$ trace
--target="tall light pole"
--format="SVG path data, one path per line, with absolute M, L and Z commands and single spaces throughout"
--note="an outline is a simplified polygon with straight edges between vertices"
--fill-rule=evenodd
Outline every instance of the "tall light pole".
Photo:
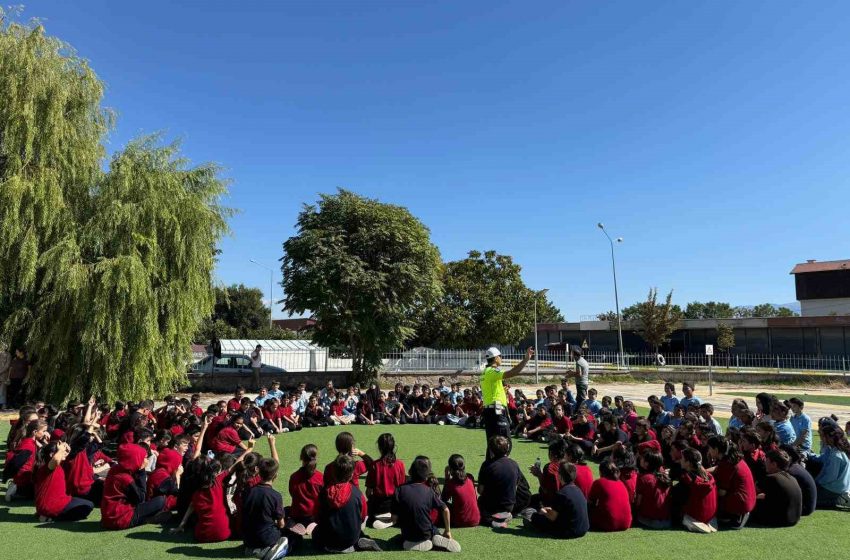
M 538 338 L 537 302 L 540 296 L 544 296 L 550 290 L 546 289 L 535 292 L 534 309 L 534 337 L 535 359 L 535 383 L 539 384 L 539 361 Z
M 616 310 L 619 347 L 618 371 L 622 362 L 623 367 L 625 367 L 622 333 L 620 312 L 619 307 L 617 282 L 615 261 L 614 242 L 605 229 L 604 224 L 600 221 L 597 225 L 600 230 L 604 233 L 610 244 L 611 250 L 612 267 L 614 284 Z M 623 242 L 623 237 L 619 237 L 615 240 L 619 243 Z
M 250 262 L 256 265 L 269 271 L 270 273 L 270 287 L 269 291 L 270 305 L 269 328 L 273 327 L 272 317 L 273 311 L 273 278 L 274 270 L 267 266 L 260 263 L 253 259 L 250 259 Z

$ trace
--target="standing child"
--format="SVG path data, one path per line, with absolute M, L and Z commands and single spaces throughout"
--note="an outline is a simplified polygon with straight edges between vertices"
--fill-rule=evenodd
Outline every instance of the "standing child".
M 464 458 L 458 454 L 453 454 L 449 458 L 445 473 L 445 482 L 442 493 L 441 498 L 449 507 L 453 527 L 474 527 L 480 524 L 480 512 L 478 506 L 474 477 L 466 472 Z
M 277 461 L 272 458 L 265 458 L 260 460 L 258 470 L 260 480 L 259 484 L 248 490 L 243 499 L 242 522 L 243 541 L 246 554 L 264 560 L 278 560 L 286 555 L 288 551 L 288 538 L 280 534 L 284 524 L 284 511 L 281 494 L 273 489 L 272 485 L 277 476 L 279 466 Z
M 694 391 L 695 388 L 693 384 L 686 382 L 682 383 L 682 389 L 684 396 L 679 402 L 684 408 L 686 412 L 690 406 L 696 406 L 698 407 L 701 403 L 701 400 L 695 396 Z
M 431 481 L 433 477 L 430 460 L 423 456 L 418 456 L 413 462 L 409 470 L 410 481 L 397 489 L 392 506 L 392 521 L 400 526 L 404 551 L 427 551 L 435 547 L 452 552 L 461 552 L 460 544 L 452 538 L 450 510 L 434 491 Z M 444 530 L 443 535 L 439 534 L 431 519 L 432 510 L 441 511 Z
M 341 432 L 336 437 L 335 442 L 335 446 L 339 456 L 344 455 L 352 457 L 356 457 L 361 460 L 355 460 L 354 469 L 349 481 L 359 489 L 359 480 L 360 476 L 366 473 L 373 460 L 366 453 L 356 448 L 354 436 L 349 432 Z M 324 472 L 324 480 L 326 485 L 334 484 L 338 481 L 344 481 L 345 479 L 339 478 L 335 470 L 336 460 L 326 465 Z
M 675 385 L 671 382 L 666 382 L 664 385 L 664 389 L 665 395 L 660 399 L 663 405 L 665 411 L 673 413 L 675 406 L 679 404 L 679 400 L 676 395 L 675 389 Z
M 87 500 L 71 497 L 67 491 L 64 472 L 61 465 L 70 452 L 70 446 L 63 442 L 53 442 L 47 444 L 40 450 L 38 465 L 35 476 L 35 501 L 36 511 L 41 522 L 54 521 L 77 521 L 87 518 L 94 508 L 94 504 Z
M 406 478 L 404 463 L 396 457 L 396 446 L 393 434 L 385 433 L 379 436 L 377 444 L 381 457 L 368 466 L 366 481 L 366 494 L 368 501 L 368 512 L 374 528 L 383 529 L 392 525 L 385 519 L 378 519 L 382 517 L 389 518 L 393 498 L 396 488 L 404 483 Z

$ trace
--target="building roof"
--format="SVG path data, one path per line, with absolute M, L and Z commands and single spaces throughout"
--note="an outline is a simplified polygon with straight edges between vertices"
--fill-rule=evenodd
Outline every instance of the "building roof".
M 316 319 L 309 317 L 297 318 L 273 320 L 274 325 L 280 328 L 297 331 L 303 330 L 315 326 L 317 323 Z
M 795 266 L 789 274 L 795 274 L 832 271 L 850 270 L 850 259 L 845 260 L 823 261 L 809 260 L 805 263 L 800 263 Z
M 262 346 L 263 350 L 276 351 L 301 351 L 320 350 L 321 348 L 315 345 L 309 340 L 281 340 L 221 339 L 222 353 L 251 352 L 258 344 Z

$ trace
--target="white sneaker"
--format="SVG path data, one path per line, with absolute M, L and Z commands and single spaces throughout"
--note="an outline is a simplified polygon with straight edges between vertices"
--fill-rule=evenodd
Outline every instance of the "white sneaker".
M 430 551 L 433 547 L 433 542 L 429 540 L 419 542 L 405 541 L 403 543 L 403 549 L 406 551 L 414 551 L 425 552 Z
M 461 548 L 460 544 L 454 539 L 449 539 L 439 534 L 432 536 L 432 542 L 435 547 L 441 548 L 449 552 L 460 552 Z
M 266 557 L 266 560 L 278 560 L 286 556 L 288 552 L 288 540 L 286 537 L 282 537 L 273 548 L 269 552 Z
M 282 433 L 288 433 L 290 430 L 287 428 L 283 428 Z
M 379 519 L 375 519 L 373 523 L 373 528 L 379 530 L 387 529 L 393 526 L 392 521 L 386 521 Z
M 441 426 L 445 425 L 445 422 L 441 420 L 436 423 Z
M 39 522 L 42 523 L 52 523 L 54 522 L 53 519 L 42 515 L 40 515 L 39 518 Z
M 513 517 L 510 512 L 503 512 L 492 515 L 491 527 L 496 528 L 507 528 L 509 523 Z
M 7 489 L 5 495 L 5 499 L 7 503 L 11 502 L 17 492 L 17 486 L 14 481 L 10 481 L 7 486 Z

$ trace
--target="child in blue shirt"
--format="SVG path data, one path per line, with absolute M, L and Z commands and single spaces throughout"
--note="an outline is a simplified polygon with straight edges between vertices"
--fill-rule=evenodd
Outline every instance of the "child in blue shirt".
M 685 397 L 678 402 L 684 407 L 686 412 L 692 405 L 698 407 L 701 403 L 700 399 L 694 395 L 694 386 L 687 382 L 682 383 L 682 390 Z
M 674 384 L 670 382 L 666 382 L 664 385 L 665 396 L 661 397 L 661 401 L 664 406 L 664 410 L 672 413 L 676 405 L 679 404 L 679 400 L 676 396 Z
M 822 446 L 822 453 L 810 460 L 821 467 L 815 479 L 817 486 L 817 509 L 830 508 L 850 509 L 850 453 L 850 443 L 842 430 L 832 418 L 824 417 L 819 422 L 819 434 Z
M 771 407 L 770 415 L 774 423 L 774 430 L 778 439 L 780 444 L 792 444 L 797 440 L 797 436 L 791 423 L 788 419 L 788 415 L 789 409 L 784 403 L 776 401 Z
M 588 411 L 595 416 L 597 416 L 602 407 L 600 403 L 596 399 L 598 392 L 595 388 L 588 389 L 588 398 L 583 402 L 587 407 Z
M 795 397 L 790 399 L 787 403 L 793 413 L 790 420 L 796 434 L 796 440 L 793 445 L 805 452 L 811 452 L 813 443 L 812 426 L 811 418 L 803 412 L 804 402 L 800 399 Z

